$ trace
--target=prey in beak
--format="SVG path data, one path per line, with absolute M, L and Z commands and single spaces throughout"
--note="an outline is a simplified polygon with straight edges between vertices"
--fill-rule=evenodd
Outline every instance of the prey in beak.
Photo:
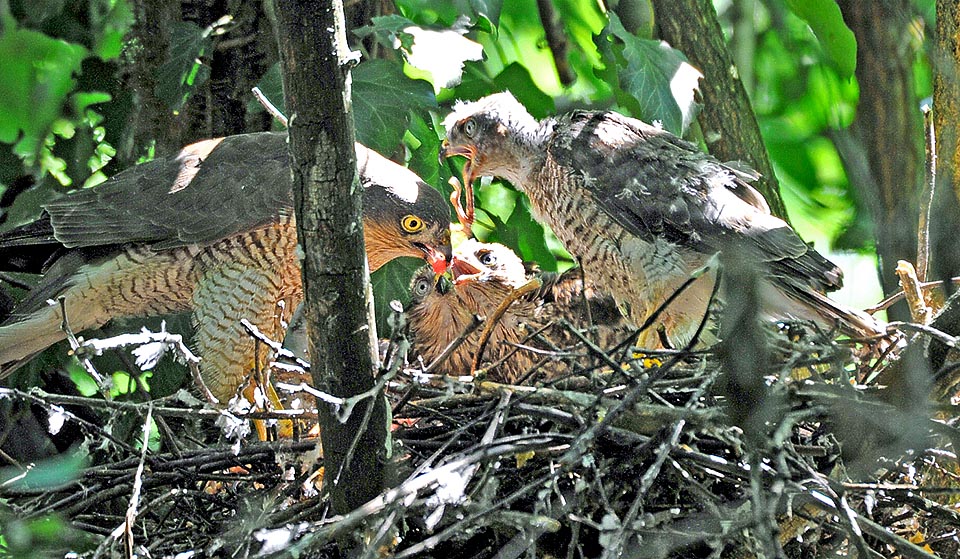
M 439 155 L 441 160 L 456 156 L 463 156 L 466 160 L 462 169 L 462 175 L 465 181 L 462 185 L 455 177 L 451 177 L 449 183 L 454 189 L 450 199 L 456 211 L 458 219 L 468 237 L 472 236 L 472 226 L 475 216 L 474 199 L 472 186 L 476 177 L 474 173 L 475 161 L 477 154 L 475 146 L 466 145 L 451 146 L 446 138 L 442 144 Z M 466 209 L 462 208 L 461 197 L 462 192 L 466 192 Z
M 423 252 L 427 261 L 434 272 L 438 277 L 446 272 L 449 263 L 452 257 L 452 248 L 448 245 L 441 249 L 421 243 L 415 243 L 415 246 Z

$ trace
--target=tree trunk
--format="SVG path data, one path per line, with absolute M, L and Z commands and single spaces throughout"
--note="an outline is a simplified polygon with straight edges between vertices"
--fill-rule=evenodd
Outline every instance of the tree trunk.
M 934 84 L 934 122 L 936 138 L 937 170 L 934 199 L 931 215 L 931 279 L 943 279 L 960 275 L 960 242 L 956 239 L 960 228 L 960 212 L 957 207 L 960 196 L 960 184 L 956 172 L 960 163 L 960 143 L 958 143 L 957 124 L 960 120 L 960 10 L 954 1 L 936 0 L 936 19 L 937 23 L 934 62 L 935 75 Z M 948 281 L 948 290 L 953 288 Z
M 917 261 L 917 237 L 919 210 L 919 195 L 924 175 L 922 119 L 913 85 L 913 63 L 916 53 L 910 44 L 911 38 L 904 31 L 909 25 L 905 15 L 910 13 L 910 2 L 906 0 L 893 0 L 889 2 L 863 2 L 856 0 L 840 0 L 839 5 L 845 21 L 855 34 L 858 46 L 856 76 L 860 86 L 860 96 L 850 142 L 841 141 L 836 143 L 847 165 L 850 182 L 869 212 L 873 221 L 880 265 L 880 276 L 885 294 L 890 294 L 898 290 L 899 282 L 894 270 L 898 260 Z M 903 304 L 891 310 L 891 318 L 908 319 L 910 315 Z M 854 157 L 865 160 L 868 168 L 857 171 L 859 165 L 850 164 Z M 852 148 L 863 155 L 849 153 Z
M 361 191 L 356 168 L 349 74 L 351 60 L 345 33 L 341 1 L 300 3 L 295 0 L 277 0 L 278 33 L 286 107 L 290 121 L 289 135 L 299 242 L 304 251 L 302 270 L 312 372 L 315 385 L 336 397 L 347 398 L 371 390 L 375 386 L 376 334 L 369 302 L 369 276 L 365 262 L 361 213 Z M 341 514 L 358 507 L 383 489 L 387 447 L 387 412 L 383 397 L 366 398 L 352 410 L 346 422 L 339 422 L 335 408 L 320 404 L 325 480 L 335 510 Z
M 708 147 L 712 155 L 723 161 L 744 161 L 761 174 L 758 190 L 764 195 L 774 215 L 786 218 L 786 210 L 779 194 L 779 186 L 746 91 L 738 75 L 737 69 L 726 46 L 721 28 L 711 0 L 652 0 L 657 27 L 662 38 L 685 54 L 691 63 L 702 72 L 701 89 L 704 106 L 698 117 Z

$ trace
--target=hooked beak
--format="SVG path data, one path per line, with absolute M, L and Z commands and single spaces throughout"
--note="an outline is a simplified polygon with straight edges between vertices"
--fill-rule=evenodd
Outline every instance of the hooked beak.
M 445 246 L 441 249 L 428 245 L 420 243 L 414 243 L 424 254 L 424 257 L 431 266 L 435 274 L 439 275 L 445 273 L 452 256 L 452 250 L 449 245 Z
M 472 224 L 474 220 L 474 204 L 472 187 L 475 176 L 474 172 L 477 155 L 477 150 L 475 146 L 467 145 L 451 146 L 448 140 L 444 139 L 439 154 L 441 160 L 455 156 L 462 156 L 466 159 L 461 173 L 465 181 L 462 186 L 454 177 L 450 178 L 450 183 L 454 190 L 451 194 L 451 201 L 457 213 L 458 220 L 462 225 L 467 236 L 472 236 Z M 466 210 L 461 204 L 461 191 L 466 191 Z
M 441 160 L 456 156 L 462 156 L 466 158 L 462 173 L 464 180 L 466 186 L 471 187 L 476 176 L 473 170 L 475 166 L 475 160 L 477 156 L 477 152 L 476 147 L 469 145 L 463 145 L 451 146 L 448 140 L 444 139 L 439 154 Z

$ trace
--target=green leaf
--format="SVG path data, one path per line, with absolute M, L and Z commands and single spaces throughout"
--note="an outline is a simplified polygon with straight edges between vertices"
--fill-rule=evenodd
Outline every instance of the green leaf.
M 118 57 L 122 50 L 124 37 L 134 23 L 135 19 L 129 2 L 125 0 L 115 0 L 111 1 L 90 2 L 89 10 L 91 30 L 94 34 L 93 41 L 93 52 L 103 60 L 110 60 Z
M 479 203 L 494 228 L 474 227 L 474 232 L 481 241 L 504 244 L 514 250 L 524 261 L 537 263 L 544 271 L 555 271 L 557 267 L 557 259 L 547 244 L 548 231 L 533 219 L 529 207 L 529 203 L 525 196 L 498 183 L 494 183 L 475 190 Z
M 660 121 L 664 128 L 681 136 L 696 114 L 697 106 L 693 98 L 702 74 L 687 62 L 684 54 L 669 46 L 666 42 L 639 38 L 626 31 L 615 14 L 609 12 L 610 21 L 600 40 L 608 44 L 600 46 L 603 51 L 606 45 L 608 70 L 610 65 L 622 66 L 619 73 L 619 83 L 629 98 L 617 97 L 640 118 L 648 122 Z M 624 44 L 618 56 L 611 56 L 615 51 L 609 46 L 613 35 Z
M 210 67 L 202 62 L 202 57 L 209 52 L 213 45 L 210 36 L 211 28 L 203 29 L 191 22 L 174 22 L 171 28 L 171 36 L 167 59 L 159 68 L 155 93 L 174 112 L 180 110 L 196 87 L 203 84 L 209 77 Z
M 0 480 L 8 489 L 37 489 L 57 487 L 76 479 L 89 462 L 89 456 L 82 452 L 71 452 L 66 454 L 56 456 L 39 462 L 24 474 L 19 468 L 5 468 L 0 471 Z M 56 411 L 54 411 L 51 417 L 55 417 Z
M 408 132 L 412 140 L 416 140 L 416 145 L 411 141 L 406 142 L 411 153 L 408 163 L 409 168 L 419 175 L 426 183 L 436 186 L 442 184 L 440 173 L 440 166 L 437 155 L 439 152 L 441 141 L 433 127 L 420 115 L 412 114 L 410 118 L 410 124 Z
M 409 122 L 409 111 L 426 115 L 428 110 L 438 108 L 432 85 L 423 80 L 414 80 L 407 77 L 398 62 L 383 60 L 369 60 L 359 64 L 352 72 L 353 84 L 353 110 L 357 139 L 365 145 L 385 155 L 393 154 L 400 144 Z
M 857 44 L 855 36 L 845 23 L 838 5 L 835 0 L 787 0 L 787 4 L 796 15 L 806 21 L 819 40 L 824 52 L 843 78 L 853 77 L 856 66 L 857 50 Z
M 416 26 L 414 22 L 407 18 L 399 15 L 393 15 L 381 16 L 372 18 L 372 25 L 364 26 L 354 30 L 353 34 L 362 39 L 373 34 L 376 38 L 378 43 L 391 50 L 395 48 L 395 41 L 399 39 L 400 47 L 409 51 L 413 44 L 413 36 L 409 33 L 404 31 L 406 28 Z
M 556 109 L 552 97 L 543 92 L 534 82 L 528 69 L 524 66 L 517 62 L 513 62 L 494 78 L 494 84 L 498 90 L 508 90 L 525 106 L 532 116 L 540 119 L 555 113 Z
M 18 28 L 13 18 L 3 18 L 0 42 L 0 98 L 0 142 L 9 143 L 18 142 L 17 151 L 21 156 L 32 157 L 36 155 L 53 124 L 62 115 L 67 96 L 75 87 L 74 74 L 79 72 L 87 51 L 84 47 L 51 38 L 39 32 Z
M 499 25 L 500 14 L 503 4 L 503 0 L 470 0 L 470 5 L 479 17 L 477 24 L 479 28 L 485 32 L 494 33 Z
M 371 283 L 374 293 L 375 311 L 378 335 L 381 339 L 392 335 L 387 320 L 393 312 L 389 307 L 391 300 L 399 300 L 405 309 L 410 300 L 409 289 L 413 274 L 425 265 L 423 259 L 408 257 L 402 257 L 389 262 L 371 274 Z

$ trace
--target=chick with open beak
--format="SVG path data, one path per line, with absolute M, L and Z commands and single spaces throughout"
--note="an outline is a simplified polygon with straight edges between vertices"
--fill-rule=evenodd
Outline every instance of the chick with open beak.
M 475 179 L 481 176 L 494 176 L 503 178 L 515 184 L 520 184 L 520 176 L 515 169 L 525 170 L 537 161 L 519 161 L 517 154 L 528 151 L 515 149 L 510 142 L 521 141 L 534 141 L 531 135 L 507 135 L 511 131 L 499 121 L 508 118 L 511 126 L 530 131 L 534 136 L 539 127 L 538 121 L 523 113 L 518 117 L 514 114 L 498 115 L 496 106 L 491 106 L 488 113 L 483 116 L 464 111 L 468 107 L 472 109 L 476 105 L 458 102 L 443 122 L 447 132 L 440 151 L 441 160 L 459 155 L 466 158 L 462 171 L 467 206 L 460 223 L 473 222 L 473 195 L 472 186 Z M 452 183 L 455 190 L 451 200 L 461 216 L 460 193 L 458 185 Z
M 412 299 L 407 314 L 414 350 L 427 365 L 434 363 L 451 343 L 463 337 L 462 343 L 431 369 L 435 372 L 455 376 L 470 374 L 481 365 L 487 369 L 488 379 L 512 383 L 522 378 L 531 370 L 550 377 L 572 370 L 570 365 L 585 366 L 591 362 L 579 339 L 557 324 L 560 318 L 580 327 L 595 326 L 590 336 L 607 348 L 631 336 L 631 328 L 623 319 L 612 298 L 597 294 L 588 284 L 585 288 L 578 269 L 561 273 L 540 273 L 529 277 L 520 258 L 506 246 L 469 239 L 456 247 L 450 267 L 453 281 L 437 277 L 426 266 L 415 276 L 411 285 Z M 466 334 L 476 315 L 484 317 L 482 325 Z M 538 336 L 529 340 L 534 331 Z

